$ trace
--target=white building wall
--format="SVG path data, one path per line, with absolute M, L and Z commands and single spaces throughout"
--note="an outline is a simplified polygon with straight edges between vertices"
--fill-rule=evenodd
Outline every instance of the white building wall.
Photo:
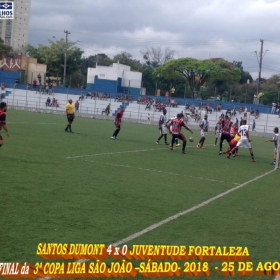
M 98 66 L 97 65 L 96 71 L 96 75 L 97 75 L 99 79 L 109 80 L 116 81 L 117 79 L 117 69 L 116 67 Z
M 124 73 L 122 81 L 122 86 L 124 87 L 141 88 L 142 77 L 142 73 L 138 72 L 128 71 L 124 71 Z
M 87 84 L 94 84 L 96 73 L 96 68 L 88 68 L 87 71 Z

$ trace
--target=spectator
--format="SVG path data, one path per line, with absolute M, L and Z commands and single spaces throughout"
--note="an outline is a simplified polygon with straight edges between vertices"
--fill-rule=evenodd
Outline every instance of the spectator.
M 19 82 L 19 78 L 16 78 L 15 81 L 15 88 L 18 88 Z
M 39 85 L 41 85 L 41 77 L 40 72 L 37 77 L 39 82 Z
M 272 106 L 271 114 L 275 114 L 276 110 L 276 103 L 277 102 L 273 101 Z
M 78 99 L 75 104 L 75 111 L 78 112 L 79 112 L 79 104 Z

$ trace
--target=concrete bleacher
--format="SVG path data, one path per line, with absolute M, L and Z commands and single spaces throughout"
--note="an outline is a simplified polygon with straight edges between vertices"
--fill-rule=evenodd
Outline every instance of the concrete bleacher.
M 157 112 L 152 108 L 149 110 L 145 110 L 146 105 L 137 103 L 136 101 L 129 103 L 115 102 L 114 99 L 101 100 L 88 97 L 79 101 L 80 105 L 79 112 L 78 114 L 82 114 L 92 116 L 102 116 L 102 111 L 106 108 L 108 104 L 111 104 L 111 112 L 109 117 L 113 118 L 115 114 L 123 105 L 126 109 L 124 116 L 124 120 L 132 120 L 144 123 L 157 124 L 157 123 L 162 112 Z M 40 109 L 57 112 L 64 113 L 66 104 L 68 99 L 72 99 L 74 104 L 79 99 L 79 95 L 75 94 L 70 94 L 54 93 L 50 95 L 37 93 L 31 90 L 13 89 L 6 89 L 5 100 L 9 106 L 14 106 L 35 109 Z M 275 126 L 279 126 L 280 120 L 278 115 L 274 115 L 261 113 L 258 119 L 255 120 L 256 126 L 256 133 L 266 134 L 270 134 Z M 212 111 L 212 114 L 208 114 L 208 116 L 210 131 L 213 131 L 217 120 L 222 113 L 225 113 L 226 109 L 219 112 Z M 180 112 L 189 113 L 181 104 L 176 108 L 167 108 L 167 118 L 174 117 Z M 48 97 L 57 99 L 58 101 L 59 107 L 46 107 L 46 100 Z M 188 125 L 194 129 L 199 129 L 199 124 L 192 118 L 188 115 Z M 253 121 L 256 118 L 248 113 L 247 121 L 249 125 L 252 125 Z M 234 123 L 237 117 L 239 119 L 244 115 L 237 112 L 236 116 L 231 118 Z M 199 112 L 202 119 L 206 112 L 202 110 Z

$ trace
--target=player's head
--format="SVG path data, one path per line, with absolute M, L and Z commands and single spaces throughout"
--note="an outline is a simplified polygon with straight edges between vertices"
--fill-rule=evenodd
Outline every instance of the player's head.
M 275 127 L 274 129 L 274 133 L 279 133 L 279 131 L 278 127 Z
M 208 116 L 206 113 L 204 116 L 205 121 L 206 119 L 207 121 Z
M 242 125 L 246 125 L 247 121 L 244 119 L 241 121 Z
M 71 105 L 72 103 L 72 99 L 69 99 L 68 101 Z
M 125 107 L 122 107 L 121 110 L 123 113 L 125 111 Z
M 225 119 L 227 119 L 228 121 L 229 117 L 228 115 L 227 115 L 225 115 Z
M 180 113 L 178 115 L 177 113 L 177 118 L 180 119 L 184 116 Z
M 167 112 L 166 109 L 163 109 L 163 115 L 166 115 Z
M 7 110 L 7 104 L 5 102 L 1 102 L 0 105 L 0 110 L 4 111 L 5 113 Z

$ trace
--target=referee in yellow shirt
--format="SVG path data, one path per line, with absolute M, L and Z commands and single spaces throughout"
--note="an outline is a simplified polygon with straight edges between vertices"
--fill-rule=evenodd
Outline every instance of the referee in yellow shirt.
M 66 132 L 74 133 L 71 128 L 71 126 L 75 117 L 74 112 L 74 105 L 72 103 L 72 99 L 69 99 L 67 104 L 66 107 L 66 112 L 68 123 L 67 127 L 65 129 Z

